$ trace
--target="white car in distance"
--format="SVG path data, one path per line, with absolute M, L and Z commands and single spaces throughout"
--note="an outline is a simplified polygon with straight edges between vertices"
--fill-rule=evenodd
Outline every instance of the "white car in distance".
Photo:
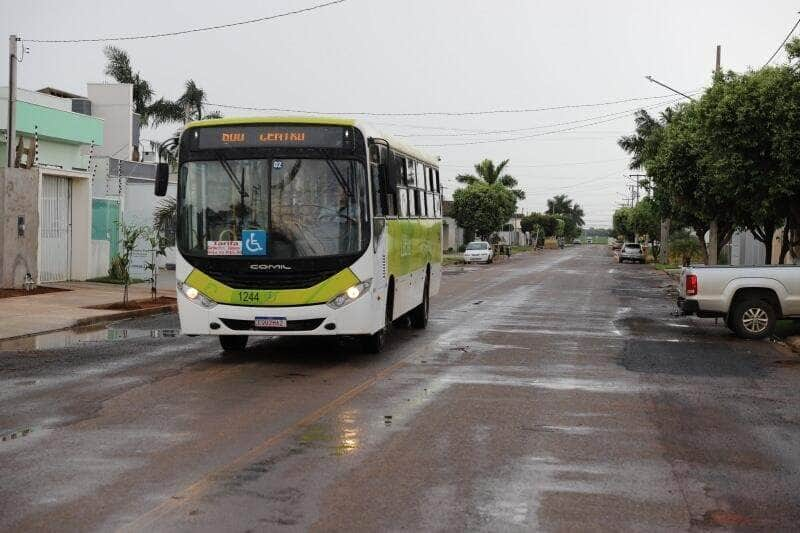
M 466 245 L 463 257 L 464 262 L 468 264 L 473 262 L 492 263 L 494 254 L 491 246 L 488 242 L 482 241 L 473 241 Z

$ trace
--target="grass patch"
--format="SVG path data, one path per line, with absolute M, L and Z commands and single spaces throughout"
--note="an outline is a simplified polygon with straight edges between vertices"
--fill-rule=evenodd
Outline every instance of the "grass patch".
M 123 285 L 123 282 L 121 280 L 107 276 L 102 277 L 94 278 L 86 280 L 89 282 L 104 283 L 118 285 Z M 130 284 L 134 284 L 143 283 L 147 282 L 148 280 L 137 278 L 131 278 Z
M 463 256 L 461 255 L 449 254 L 451 255 L 443 255 L 442 262 L 442 266 L 449 266 L 463 263 Z
M 529 252 L 533 250 L 533 246 L 527 246 L 513 245 L 512 244 L 511 249 L 512 254 L 519 253 Z
M 779 320 L 776 325 L 775 331 L 774 333 L 777 337 L 784 338 L 795 335 L 800 335 L 800 320 L 784 319 L 786 320 Z

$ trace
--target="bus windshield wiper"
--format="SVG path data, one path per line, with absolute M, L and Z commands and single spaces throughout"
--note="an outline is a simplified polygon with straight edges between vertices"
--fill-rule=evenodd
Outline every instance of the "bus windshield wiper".
M 218 160 L 225 171 L 229 178 L 236 188 L 239 195 L 243 199 L 249 196 L 244 189 L 244 176 L 243 174 L 241 184 L 237 179 L 228 161 L 222 153 L 218 153 L 217 156 Z

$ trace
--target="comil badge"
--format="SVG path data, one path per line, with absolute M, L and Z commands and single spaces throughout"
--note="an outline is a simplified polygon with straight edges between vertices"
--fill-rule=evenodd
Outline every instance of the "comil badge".
M 244 230 L 242 233 L 242 255 L 249 256 L 262 256 L 267 255 L 268 237 L 265 230 Z

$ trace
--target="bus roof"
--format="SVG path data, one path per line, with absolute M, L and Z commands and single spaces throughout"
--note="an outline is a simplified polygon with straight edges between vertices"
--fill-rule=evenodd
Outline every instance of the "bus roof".
M 387 141 L 392 148 L 428 164 L 438 167 L 438 158 L 414 147 L 390 135 L 385 134 L 369 124 L 355 119 L 330 117 L 315 117 L 293 116 L 285 117 L 273 116 L 271 117 L 230 117 L 215 119 L 209 119 L 190 122 L 186 126 L 186 130 L 197 127 L 254 124 L 282 123 L 287 124 L 307 124 L 341 126 L 350 126 L 358 128 L 367 137 L 379 138 Z

